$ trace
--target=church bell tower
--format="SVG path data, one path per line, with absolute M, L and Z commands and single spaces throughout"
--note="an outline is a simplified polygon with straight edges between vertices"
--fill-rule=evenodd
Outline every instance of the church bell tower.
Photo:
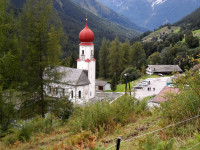
M 88 78 L 90 82 L 89 87 L 89 97 L 90 99 L 94 97 L 95 97 L 95 88 L 96 70 L 96 59 L 94 57 L 94 46 L 93 42 L 94 38 L 94 34 L 92 30 L 90 30 L 87 24 L 87 18 L 86 21 L 86 25 L 84 29 L 80 32 L 79 37 L 79 38 L 81 42 L 79 45 L 79 59 L 77 61 L 77 69 L 81 69 L 89 71 L 88 72 Z

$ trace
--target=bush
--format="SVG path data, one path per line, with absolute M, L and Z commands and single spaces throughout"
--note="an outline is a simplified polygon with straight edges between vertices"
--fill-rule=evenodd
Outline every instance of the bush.
M 24 142 L 30 140 L 31 134 L 31 129 L 28 127 L 24 126 L 23 128 L 22 126 L 22 129 L 18 131 L 18 135 L 17 136 L 18 140 Z
M 72 102 L 67 98 L 69 97 L 63 97 L 59 99 L 58 99 L 51 104 L 51 113 L 55 115 L 57 117 L 63 120 L 64 120 L 68 119 L 71 114 L 72 113 L 74 108 L 73 103 L 74 102 Z
M 3 141 L 6 145 L 10 145 L 15 143 L 18 139 L 17 134 L 11 134 L 13 135 L 9 135 L 4 138 L 3 137 Z

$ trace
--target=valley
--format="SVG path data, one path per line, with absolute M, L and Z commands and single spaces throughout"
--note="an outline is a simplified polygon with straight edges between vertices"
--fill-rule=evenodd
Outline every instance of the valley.
M 200 33 L 200 0 L 89 0 L 0 0 L 0 149 L 32 150 L 112 150 L 116 149 L 116 140 L 121 150 L 200 150 L 200 144 Z

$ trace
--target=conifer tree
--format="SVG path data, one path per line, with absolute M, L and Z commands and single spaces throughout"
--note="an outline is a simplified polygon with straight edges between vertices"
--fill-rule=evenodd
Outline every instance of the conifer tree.
M 107 78 L 108 78 L 109 66 L 108 58 L 109 48 L 109 42 L 110 41 L 106 40 L 106 38 L 103 38 L 103 39 L 100 50 L 99 55 L 99 73 L 100 77 Z
M 122 56 L 118 57 L 122 60 L 120 61 L 122 65 L 121 67 L 122 71 L 121 69 L 120 72 L 124 71 L 129 65 L 130 60 L 129 62 L 130 56 L 129 58 L 130 54 L 130 44 L 128 40 L 126 40 L 126 42 L 122 44 L 121 43 L 120 51 L 120 55 Z
M 117 80 L 116 73 L 114 73 L 111 81 L 111 90 L 114 91 L 116 90 L 117 86 Z
M 2 132 L 3 131 L 7 130 L 11 122 L 12 124 L 13 120 L 16 120 L 15 115 L 16 114 L 14 105 L 12 92 L 16 90 L 18 84 L 17 84 L 19 80 L 19 50 L 17 44 L 17 40 L 16 36 L 14 23 L 13 14 L 9 9 L 10 5 L 8 0 L 0 0 L 0 137 Z M 16 93 L 15 95 L 14 99 L 16 97 Z
M 131 46 L 130 59 L 130 64 L 134 67 L 138 68 L 138 69 L 142 67 L 142 65 L 146 64 L 146 56 L 145 52 L 141 43 L 137 42 L 135 43 Z
M 20 50 L 18 46 L 18 41 L 16 37 L 15 28 L 15 24 L 13 16 L 13 14 L 9 9 L 9 1 L 5 0 L 0 0 L 0 84 L 2 85 L 2 89 L 3 91 L 11 88 L 15 88 L 17 87 L 17 83 L 19 80 L 19 58 Z
M 63 59 L 62 64 L 63 65 L 67 67 L 75 68 L 76 66 L 76 61 L 73 54 L 69 54 L 71 55 L 67 57 L 68 58 Z
M 22 57 L 23 62 L 22 64 L 24 71 L 23 78 L 25 82 L 21 87 L 26 99 L 23 104 L 24 108 L 30 109 L 26 112 L 29 112 L 31 107 L 32 113 L 40 113 L 44 118 L 45 110 L 47 103 L 45 97 L 46 94 L 44 88 L 46 86 L 53 81 L 45 80 L 44 74 L 50 78 L 54 80 L 55 76 L 50 74 L 53 72 L 51 71 L 55 66 L 59 64 L 59 59 L 58 57 L 61 53 L 61 46 L 60 41 L 62 34 L 61 20 L 60 20 L 56 11 L 53 7 L 53 3 L 52 0 L 27 0 L 25 5 L 19 18 L 19 33 L 23 50 Z
M 118 78 L 120 74 L 120 70 L 123 70 L 119 68 L 123 67 L 122 66 L 121 62 L 119 61 L 121 60 L 120 57 L 121 56 L 123 56 L 119 54 L 120 52 L 120 43 L 118 38 L 117 36 L 113 42 L 112 40 L 109 50 L 109 57 L 108 55 L 109 63 L 109 74 L 111 78 L 113 74 L 116 73 L 116 75 Z

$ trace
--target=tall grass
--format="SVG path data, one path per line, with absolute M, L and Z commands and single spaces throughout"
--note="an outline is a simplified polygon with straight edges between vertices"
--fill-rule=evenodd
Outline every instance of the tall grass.
M 81 131 L 82 130 L 90 130 L 94 132 L 103 128 L 105 129 L 103 130 L 111 130 L 119 123 L 123 125 L 137 118 L 134 116 L 139 112 L 147 110 L 146 103 L 147 102 L 140 102 L 137 100 L 131 97 L 127 96 L 123 96 L 114 102 L 115 103 L 109 104 L 109 103 L 105 101 L 101 102 L 98 102 L 94 104 L 89 104 L 83 107 L 78 107 L 70 117 L 68 121 L 68 125 L 70 129 L 70 131 L 77 132 Z

